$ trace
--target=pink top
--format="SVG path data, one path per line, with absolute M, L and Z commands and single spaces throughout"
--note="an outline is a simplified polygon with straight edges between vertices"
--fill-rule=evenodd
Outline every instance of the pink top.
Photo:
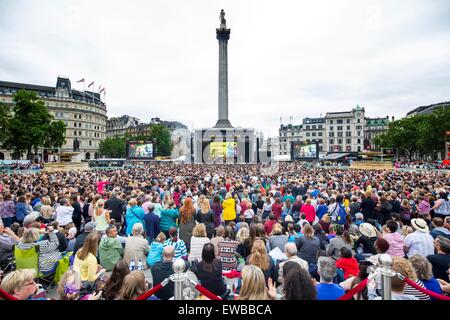
M 98 181 L 97 184 L 97 192 L 101 194 L 105 193 L 104 192 L 104 189 L 105 185 L 109 184 L 110 183 L 106 181 Z
M 312 205 L 308 204 L 303 204 L 301 208 L 301 213 L 304 213 L 306 217 L 304 218 L 310 223 L 311 223 L 315 220 L 316 212 L 315 214 L 315 209 Z
M 396 232 L 391 233 L 383 234 L 383 238 L 389 243 L 389 248 L 387 252 L 386 253 L 392 256 L 403 257 L 404 257 L 405 254 L 403 249 L 404 245 L 404 237 L 400 234 Z

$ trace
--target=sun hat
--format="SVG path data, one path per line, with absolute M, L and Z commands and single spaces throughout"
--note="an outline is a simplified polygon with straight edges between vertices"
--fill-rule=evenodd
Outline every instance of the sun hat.
M 427 225 L 426 221 L 420 218 L 416 218 L 418 219 L 412 219 L 411 222 L 412 226 L 413 224 L 414 229 L 419 230 L 417 231 L 428 233 L 429 231 L 428 225 Z
M 361 233 L 362 234 L 370 238 L 375 237 L 376 237 L 377 234 L 375 229 L 374 226 L 369 223 L 363 223 L 359 226 L 359 230 Z

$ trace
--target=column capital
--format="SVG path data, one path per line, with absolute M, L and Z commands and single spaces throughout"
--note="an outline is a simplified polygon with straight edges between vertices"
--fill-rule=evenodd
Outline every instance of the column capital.
M 229 40 L 230 36 L 230 29 L 226 29 L 222 28 L 220 29 L 216 29 L 216 38 L 220 41 L 225 41 Z

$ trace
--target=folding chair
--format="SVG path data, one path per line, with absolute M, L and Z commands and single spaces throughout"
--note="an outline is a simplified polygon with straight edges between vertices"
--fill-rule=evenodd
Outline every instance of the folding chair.
M 46 288 L 49 289 L 53 281 L 53 274 L 48 275 L 44 275 L 40 270 L 39 265 L 39 247 L 40 246 L 36 245 L 29 249 L 21 249 L 15 245 L 13 249 L 15 261 L 16 269 L 32 269 L 36 271 L 36 276 L 38 283 L 41 281 L 49 286 Z

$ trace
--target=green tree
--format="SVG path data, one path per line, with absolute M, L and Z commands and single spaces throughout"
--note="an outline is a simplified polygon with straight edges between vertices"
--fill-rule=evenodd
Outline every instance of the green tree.
M 10 109 L 7 105 L 3 104 L 0 103 L 0 145 L 5 141 L 8 135 L 8 125 L 10 121 L 11 117 Z
M 169 129 L 168 128 L 161 124 L 155 124 L 157 125 L 152 125 L 150 129 L 150 138 L 156 141 L 156 155 L 159 156 L 170 156 L 172 150 L 171 133 Z
M 106 138 L 105 140 L 101 141 L 99 146 L 100 154 L 110 158 L 122 158 L 126 157 L 126 141 L 127 141 L 125 137 L 115 137 L 111 138 Z
M 65 123 L 58 121 L 52 125 L 54 118 L 48 111 L 43 101 L 39 99 L 35 92 L 21 89 L 13 96 L 13 114 L 6 125 L 7 129 L 7 133 L 3 143 L 4 148 L 13 150 L 16 157 L 20 157 L 23 152 L 27 152 L 27 159 L 32 159 L 33 153 L 37 153 L 39 148 L 48 143 L 50 134 L 57 145 L 62 145 L 60 141 L 64 141 L 65 131 Z M 52 142 L 51 144 L 56 145 Z
M 44 146 L 48 148 L 61 148 L 66 142 L 65 138 L 66 126 L 64 122 L 60 121 L 54 121 L 49 125 L 49 129 L 45 139 Z

